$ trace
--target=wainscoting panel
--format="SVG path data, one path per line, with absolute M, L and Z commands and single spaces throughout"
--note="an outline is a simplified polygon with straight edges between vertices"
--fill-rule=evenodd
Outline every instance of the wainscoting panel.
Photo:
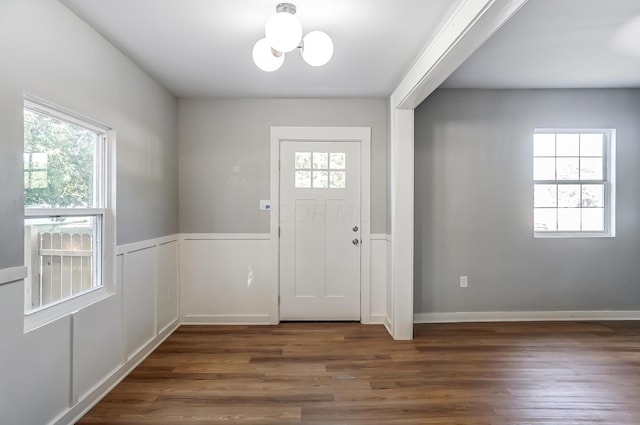
M 278 319 L 270 314 L 270 288 L 276 287 L 270 280 L 274 274 L 269 235 L 253 234 L 184 234 L 181 238 L 180 253 L 181 323 L 190 324 L 260 324 L 277 323 Z M 388 271 L 388 237 L 383 234 L 371 236 L 371 314 L 370 323 L 384 324 L 386 316 Z
M 386 307 L 385 312 L 386 316 L 384 320 L 384 324 L 390 334 L 392 335 L 393 321 L 392 323 L 393 313 L 392 283 L 392 239 L 391 235 L 385 235 L 386 244 L 387 248 L 386 266 L 387 268 L 386 273 L 387 277 L 386 282 Z
M 155 335 L 155 310 L 156 250 L 155 246 L 150 248 L 143 249 L 126 254 L 123 263 L 123 282 L 125 337 L 126 356 L 131 357 L 152 339 Z
M 157 331 L 160 332 L 176 321 L 179 317 L 178 312 L 178 261 L 179 257 L 178 253 L 179 241 L 165 243 L 157 246 L 157 284 L 156 291 L 157 313 Z
M 178 327 L 178 269 L 179 253 L 178 234 L 155 239 L 137 242 L 117 247 L 114 294 L 73 314 L 68 318 L 71 338 L 71 377 L 72 387 L 69 408 L 51 423 L 58 425 L 74 423 Z
M 387 263 L 388 243 L 384 234 L 380 235 L 375 234 L 371 236 L 371 319 L 370 323 L 375 324 L 383 324 L 386 317 L 387 297 L 388 267 Z
M 273 274 L 269 238 L 259 235 L 252 239 L 242 234 L 237 234 L 237 239 L 232 239 L 229 234 L 222 238 L 218 238 L 214 234 L 194 236 L 183 235 L 180 248 L 181 313 L 182 323 L 213 324 L 266 324 L 278 320 L 270 316 L 270 287 L 274 286 L 271 281 Z
M 84 397 L 99 383 L 117 369 L 123 360 L 123 344 L 121 336 L 123 327 L 121 321 L 115 319 L 121 317 L 121 304 L 118 297 L 112 296 L 87 308 L 82 309 L 72 315 L 71 329 L 72 341 L 72 371 L 73 385 L 72 402 L 75 403 Z

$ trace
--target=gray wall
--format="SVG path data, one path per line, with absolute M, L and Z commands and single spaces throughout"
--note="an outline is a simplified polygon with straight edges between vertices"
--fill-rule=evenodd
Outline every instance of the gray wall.
M 415 312 L 590 310 L 640 310 L 640 99 L 640 90 L 470 90 L 440 89 L 433 94 L 416 110 L 415 157 L 416 181 L 415 204 Z M 613 238 L 533 239 L 532 132 L 535 127 L 552 128 L 617 128 L 617 236 Z M 469 275 L 469 288 L 461 289 L 458 280 L 460 275 Z
M 0 268 L 23 266 L 23 93 L 29 93 L 105 123 L 117 130 L 117 221 L 118 245 L 177 232 L 177 101 L 173 96 L 56 0 L 0 0 L 0 54 L 2 58 L 0 69 Z M 123 349 L 123 330 L 132 324 L 123 322 L 121 293 L 82 309 L 73 321 L 67 316 L 24 334 L 24 290 L 22 281 L 0 285 L 0 424 L 49 424 L 69 407 L 71 383 L 85 382 L 89 389 L 118 366 Z M 71 354 L 78 347 L 83 353 L 95 350 L 92 363 Z M 154 294 L 150 292 L 146 301 L 153 302 Z M 92 338 L 100 335 L 98 343 Z
M 180 196 L 180 231 L 188 233 L 267 233 L 269 229 L 269 213 L 258 211 L 259 199 L 270 199 L 270 126 L 364 126 L 372 128 L 371 173 L 372 233 L 386 233 L 387 141 L 387 121 L 385 101 L 381 99 L 310 99 L 300 100 L 278 99 L 237 99 L 183 100 L 179 101 Z
M 5 0 L 0 3 L 0 51 L 3 57 L 0 72 L 0 235 L 0 267 L 22 265 L 23 190 L 22 175 L 22 120 L 23 94 L 27 93 L 42 98 L 109 125 L 117 131 L 117 221 L 118 245 L 176 233 L 178 228 L 177 213 L 177 102 L 175 98 L 112 46 L 107 43 L 63 6 L 40 0 Z M 56 19 L 72 19 L 76 21 L 70 28 L 63 28 L 45 14 L 52 13 Z

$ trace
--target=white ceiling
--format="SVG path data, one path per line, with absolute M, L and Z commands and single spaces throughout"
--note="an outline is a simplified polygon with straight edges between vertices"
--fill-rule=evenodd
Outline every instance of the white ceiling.
M 477 51 L 444 83 L 443 87 L 466 88 L 590 88 L 613 87 L 640 87 L 640 0 L 529 0 L 514 17 Z
M 280 1 L 273 0 L 59 0 L 178 97 L 387 97 L 400 81 L 413 61 L 458 0 L 293 0 L 304 31 L 323 30 L 332 37 L 335 47 L 334 57 L 326 66 L 317 68 L 307 65 L 297 52 L 288 53 L 283 67 L 272 73 L 264 73 L 253 64 L 251 53 L 254 43 L 264 36 L 264 26 Z

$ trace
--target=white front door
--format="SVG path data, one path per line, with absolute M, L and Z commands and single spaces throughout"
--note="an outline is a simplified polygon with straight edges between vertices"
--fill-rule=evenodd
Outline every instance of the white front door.
M 360 248 L 361 244 L 360 227 L 361 171 L 360 142 L 307 142 L 283 141 L 280 145 L 281 168 L 280 173 L 280 320 L 360 320 Z

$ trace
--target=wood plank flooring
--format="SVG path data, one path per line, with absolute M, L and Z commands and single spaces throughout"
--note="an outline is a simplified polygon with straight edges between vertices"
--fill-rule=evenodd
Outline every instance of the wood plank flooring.
M 532 323 L 416 324 L 414 341 L 393 341 L 382 326 L 365 326 L 353 323 L 287 323 L 276 326 L 182 326 L 81 420 L 79 424 L 272 424 L 345 425 L 349 424 L 514 425 L 584 425 L 589 424 L 640 425 L 640 322 L 538 322 Z

